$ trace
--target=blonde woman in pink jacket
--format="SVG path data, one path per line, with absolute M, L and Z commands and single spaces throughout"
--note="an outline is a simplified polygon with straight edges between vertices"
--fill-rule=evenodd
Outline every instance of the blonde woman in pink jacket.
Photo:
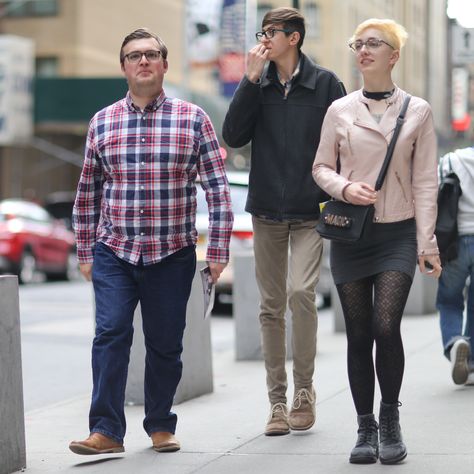
M 407 93 L 396 86 L 392 79 L 392 70 L 399 59 L 401 50 L 408 36 L 404 28 L 392 20 L 369 19 L 357 26 L 349 45 L 354 52 L 357 66 L 363 77 L 363 88 L 335 101 L 328 110 L 323 124 L 320 143 L 313 166 L 313 176 L 318 185 L 334 198 L 358 205 L 375 204 L 375 215 L 370 227 L 370 239 L 355 243 L 331 242 L 331 269 L 341 302 L 345 320 L 348 345 L 348 372 L 351 391 L 358 417 L 358 440 L 350 456 L 350 463 L 374 463 L 378 457 L 383 464 L 394 464 L 404 460 L 407 454 L 399 423 L 399 397 L 404 369 L 404 353 L 400 330 L 401 319 L 414 275 L 417 261 L 421 272 L 439 278 L 441 267 L 435 235 L 437 184 L 437 159 L 436 140 L 430 105 L 421 98 L 412 96 L 382 189 L 376 192 L 374 186 L 396 124 L 396 120 Z M 376 375 L 382 396 L 378 424 L 373 413 L 375 381 Z M 374 370 L 373 349 L 376 345 Z

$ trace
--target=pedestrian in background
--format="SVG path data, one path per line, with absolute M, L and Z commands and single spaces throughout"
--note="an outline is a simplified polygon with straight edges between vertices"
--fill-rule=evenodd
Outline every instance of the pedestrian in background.
M 323 242 L 314 230 L 319 214 L 319 202 L 325 199 L 311 178 L 311 167 L 319 141 L 321 125 L 327 109 L 331 103 L 345 93 L 343 85 L 333 73 L 317 65 L 301 51 L 305 33 L 305 19 L 296 9 L 283 7 L 266 12 L 262 22 L 262 30 L 256 34 L 258 43 L 248 54 L 247 69 L 232 100 L 223 125 L 223 138 L 230 147 L 242 147 L 251 141 L 252 147 L 248 197 L 245 210 L 252 214 L 256 276 L 260 297 L 260 318 L 263 355 L 266 369 L 268 395 L 271 407 L 265 430 L 265 435 L 286 435 L 292 430 L 308 430 L 315 422 L 315 391 L 313 386 L 314 364 L 316 349 L 317 315 L 315 303 L 315 289 L 319 276 Z M 290 413 L 287 408 L 286 337 L 285 314 L 287 302 L 291 310 L 293 331 L 292 338 L 294 395 Z
M 134 310 L 140 301 L 146 349 L 145 372 L 145 417 L 143 425 L 156 451 L 176 451 L 181 447 L 174 435 L 178 417 L 170 410 L 182 371 L 181 352 L 187 305 L 196 264 L 195 247 L 197 233 L 195 228 L 196 206 L 195 180 L 199 173 L 209 207 L 209 243 L 207 258 L 214 283 L 228 262 L 232 216 L 229 189 L 216 136 L 209 118 L 202 109 L 184 101 L 167 97 L 162 86 L 168 63 L 166 45 L 158 36 L 145 29 L 138 29 L 124 38 L 120 52 L 121 68 L 130 88 L 125 98 L 98 112 L 91 121 L 87 139 L 84 165 L 80 179 L 73 214 L 80 270 L 87 280 L 92 280 L 95 294 L 96 328 L 92 351 L 93 391 L 89 417 L 90 436 L 85 441 L 73 441 L 69 448 L 77 454 L 97 454 L 122 452 L 125 432 L 124 400 L 130 349 L 132 343 Z
M 379 455 L 378 427 L 373 411 L 376 372 L 382 397 L 379 416 L 380 432 L 380 461 L 391 465 L 403 460 L 407 454 L 399 423 L 399 397 L 404 369 L 404 353 L 400 330 L 401 319 L 414 275 L 417 258 L 421 272 L 438 278 L 441 269 L 434 229 L 436 219 L 437 173 L 436 140 L 430 105 L 420 98 L 412 96 L 382 188 L 376 193 L 374 187 L 401 109 L 407 94 L 393 83 L 392 70 L 399 58 L 408 34 L 402 26 L 389 19 L 369 19 L 357 26 L 349 44 L 355 55 L 356 65 L 363 77 L 363 88 L 335 102 L 329 109 L 325 118 L 313 169 L 314 180 L 334 198 L 357 205 L 375 205 L 375 215 L 367 230 L 368 239 L 355 243 L 331 242 L 331 269 L 343 309 L 348 343 L 347 358 L 350 387 L 358 417 L 358 440 L 350 456 L 350 463 L 374 463 Z M 373 348 L 374 343 L 376 347 L 374 372 Z
M 451 375 L 455 384 L 474 384 L 474 365 L 471 344 L 474 333 L 474 146 L 456 150 L 441 157 L 439 166 L 440 180 L 449 174 L 453 172 L 459 177 L 462 193 L 458 202 L 458 211 L 457 222 L 458 226 L 457 253 L 457 258 L 449 261 L 444 265 L 437 292 L 437 306 L 440 316 L 440 324 L 444 354 L 451 362 Z M 464 319 L 465 301 L 467 309 Z

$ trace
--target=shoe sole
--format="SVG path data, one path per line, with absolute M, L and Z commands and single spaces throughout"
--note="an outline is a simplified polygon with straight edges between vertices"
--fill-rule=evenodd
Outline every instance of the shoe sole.
M 73 453 L 81 455 L 92 455 L 111 454 L 122 453 L 125 451 L 124 447 L 118 447 L 101 450 L 89 447 L 76 443 L 70 443 L 69 448 Z
M 304 431 L 308 430 L 314 426 L 315 422 L 315 419 L 312 423 L 304 427 L 299 427 L 295 426 L 290 423 L 289 425 L 291 430 L 296 431 Z
M 462 385 L 467 381 L 469 374 L 469 365 L 468 363 L 470 355 L 470 349 L 469 345 L 466 341 L 465 343 L 458 343 L 455 354 L 455 359 L 452 363 L 452 378 L 454 383 L 458 385 Z
M 362 457 L 358 458 L 350 458 L 349 461 L 350 463 L 355 464 L 372 464 L 377 462 L 377 457 Z
M 180 446 L 174 445 L 171 445 L 167 446 L 157 447 L 153 446 L 153 449 L 157 452 L 164 453 L 171 452 L 175 452 L 180 450 L 181 449 Z
M 407 456 L 407 452 L 406 452 L 395 458 L 389 459 L 385 459 L 381 457 L 379 458 L 381 463 L 387 465 L 396 464 L 404 460 Z
M 267 436 L 281 436 L 285 435 L 290 434 L 290 430 L 289 429 L 286 431 L 281 431 L 283 430 L 275 431 L 267 431 L 264 433 L 266 437 Z

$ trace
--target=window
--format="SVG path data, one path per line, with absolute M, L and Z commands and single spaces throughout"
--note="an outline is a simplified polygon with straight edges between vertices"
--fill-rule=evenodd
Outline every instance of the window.
M 274 8 L 272 4 L 270 4 L 262 3 L 258 5 L 257 10 L 257 17 L 256 22 L 257 30 L 260 31 L 262 23 L 263 18 L 267 12 Z
M 58 14 L 58 0 L 5 0 L 0 3 L 3 8 L 3 14 L 8 17 L 20 17 L 43 16 L 54 16 Z
M 57 77 L 59 68 L 59 62 L 57 57 L 37 57 L 36 60 L 36 77 Z
M 320 10 L 318 5 L 314 2 L 307 2 L 304 6 L 303 14 L 306 20 L 306 36 L 310 38 L 319 38 L 321 33 L 320 14 Z

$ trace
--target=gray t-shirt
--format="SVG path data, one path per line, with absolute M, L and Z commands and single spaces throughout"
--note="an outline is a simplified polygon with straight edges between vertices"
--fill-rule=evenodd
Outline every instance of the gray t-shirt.
M 450 169 L 455 172 L 459 179 L 462 191 L 458 206 L 458 231 L 459 235 L 474 235 L 474 146 L 462 149 L 458 149 L 445 155 L 440 158 L 440 168 L 441 176 L 445 176 L 450 173 Z

